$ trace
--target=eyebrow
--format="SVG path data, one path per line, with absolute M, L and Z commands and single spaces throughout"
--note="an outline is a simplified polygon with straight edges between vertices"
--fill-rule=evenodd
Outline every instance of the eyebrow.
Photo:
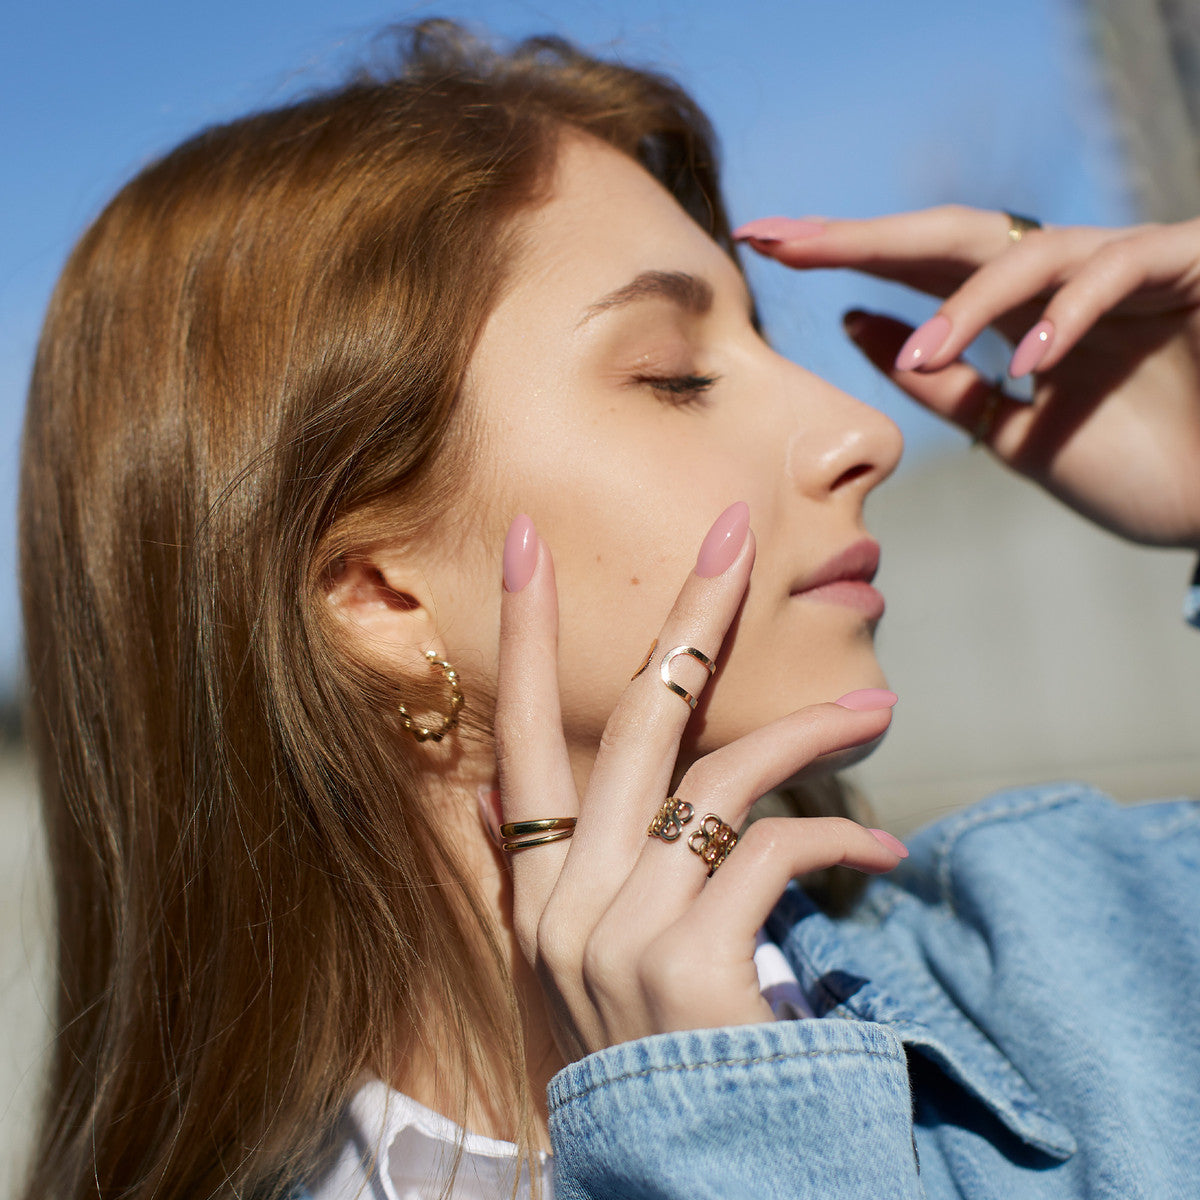
M 686 272 L 652 271 L 641 272 L 630 282 L 609 293 L 588 307 L 578 325 L 582 325 L 603 312 L 649 298 L 664 298 L 676 304 L 688 312 L 699 316 L 709 312 L 713 302 L 713 288 L 707 281 Z

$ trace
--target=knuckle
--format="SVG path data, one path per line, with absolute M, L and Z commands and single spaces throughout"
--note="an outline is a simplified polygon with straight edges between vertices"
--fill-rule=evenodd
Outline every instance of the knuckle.
M 678 997 L 686 994 L 695 982 L 695 965 L 689 953 L 680 949 L 679 938 L 670 940 L 658 939 L 649 945 L 637 963 L 637 982 L 644 995 Z
M 733 770 L 730 754 L 718 749 L 690 765 L 681 780 L 676 793 L 701 798 L 698 803 L 715 803 L 714 797 L 725 791 L 730 783 Z
M 536 943 L 538 957 L 555 976 L 572 971 L 580 956 L 576 935 L 569 925 L 560 919 L 556 909 L 549 905 L 538 920 L 536 928 Z
M 598 927 L 587 940 L 582 950 L 582 975 L 590 992 L 597 997 L 611 997 L 621 990 L 629 969 L 630 955 L 626 937 L 615 936 L 604 927 Z
M 743 866 L 759 863 L 774 857 L 789 842 L 790 818 L 771 818 L 767 817 L 755 821 L 740 835 L 736 851 Z

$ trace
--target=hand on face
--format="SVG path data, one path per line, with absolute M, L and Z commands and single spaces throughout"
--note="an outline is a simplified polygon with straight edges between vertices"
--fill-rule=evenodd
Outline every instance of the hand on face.
M 674 647 L 693 647 L 713 661 L 745 595 L 756 551 L 745 505 L 735 505 L 720 517 L 660 630 L 653 654 L 624 689 L 608 722 L 583 796 L 576 789 L 562 722 L 557 666 L 557 596 L 550 550 L 525 516 L 513 523 L 506 548 L 495 732 L 504 822 L 578 817 L 573 838 L 513 851 L 514 923 L 522 949 L 542 983 L 559 1047 L 568 1061 L 611 1044 L 659 1032 L 771 1020 L 772 1014 L 759 992 L 753 958 L 756 933 L 791 877 L 840 863 L 870 872 L 889 871 L 901 860 L 897 842 L 840 818 L 762 820 L 752 825 L 713 874 L 688 841 L 710 813 L 736 830 L 754 801 L 820 756 L 869 743 L 884 735 L 895 696 L 880 689 L 803 707 L 694 761 L 674 793 L 694 814 L 672 841 L 646 833 L 667 795 L 682 735 L 693 709 L 687 698 L 664 684 L 663 671 L 683 691 L 698 696 L 710 674 L 694 654 L 669 655 Z
M 998 457 L 1098 524 L 1140 543 L 1200 548 L 1200 299 L 1200 219 L 1174 225 L 1113 229 L 1069 227 L 1029 231 L 1014 245 L 1005 214 L 950 206 L 864 221 L 755 221 L 736 232 L 758 251 L 796 268 L 851 267 L 945 298 L 938 314 L 916 332 L 889 318 L 857 312 L 847 317 L 847 331 L 868 357 L 914 399 L 969 431 L 990 425 L 984 440 Z M 1033 405 L 1002 396 L 959 356 L 989 323 L 1016 344 L 1012 375 L 1035 374 Z

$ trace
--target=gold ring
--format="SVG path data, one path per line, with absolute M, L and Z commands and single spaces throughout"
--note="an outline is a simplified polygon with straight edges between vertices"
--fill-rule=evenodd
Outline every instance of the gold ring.
M 1022 239 L 1025 233 L 1042 229 L 1042 224 L 1037 219 L 1010 212 L 1004 210 L 1003 214 L 1009 221 L 1008 236 L 1010 242 L 1017 243 Z
M 691 709 L 696 709 L 697 699 L 670 678 L 669 668 L 672 661 L 677 657 L 687 655 L 699 662 L 707 669 L 710 677 L 715 674 L 716 668 L 714 661 L 697 648 L 685 645 L 681 645 L 670 650 L 663 658 L 660 669 L 661 679 L 668 689 L 685 700 Z
M 658 643 L 657 638 L 654 639 L 641 664 L 631 677 L 631 682 L 640 676 L 646 670 L 650 663 Z
M 676 841 L 681 835 L 683 827 L 692 820 L 694 813 L 694 806 L 673 796 L 667 796 L 647 830 L 648 836 L 657 837 L 668 843 Z
M 707 864 L 710 877 L 725 860 L 737 844 L 738 835 L 732 827 L 716 815 L 709 813 L 702 819 L 699 829 L 691 834 L 687 843 L 690 849 L 695 853 Z
M 577 824 L 577 817 L 559 817 L 507 823 L 501 825 L 499 831 L 501 839 L 500 848 L 507 852 L 523 849 L 567 839 L 571 837 Z
M 992 386 L 973 427 L 970 445 L 972 449 L 983 443 L 991 437 L 1001 405 L 1006 397 L 998 379 Z

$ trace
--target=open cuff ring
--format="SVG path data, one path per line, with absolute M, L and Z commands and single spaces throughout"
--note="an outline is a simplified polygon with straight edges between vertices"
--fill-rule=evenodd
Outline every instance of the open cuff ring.
M 576 817 L 559 817 L 506 823 L 501 825 L 499 831 L 501 840 L 500 847 L 503 851 L 510 852 L 551 843 L 570 838 L 574 832 L 577 821 Z
M 695 709 L 698 702 L 694 695 L 673 681 L 670 676 L 670 664 L 677 657 L 685 655 L 692 657 L 706 668 L 710 677 L 715 674 L 716 668 L 715 662 L 700 650 L 692 646 L 682 645 L 674 648 L 664 655 L 660 668 L 661 679 L 668 689 L 685 700 L 691 709 Z

